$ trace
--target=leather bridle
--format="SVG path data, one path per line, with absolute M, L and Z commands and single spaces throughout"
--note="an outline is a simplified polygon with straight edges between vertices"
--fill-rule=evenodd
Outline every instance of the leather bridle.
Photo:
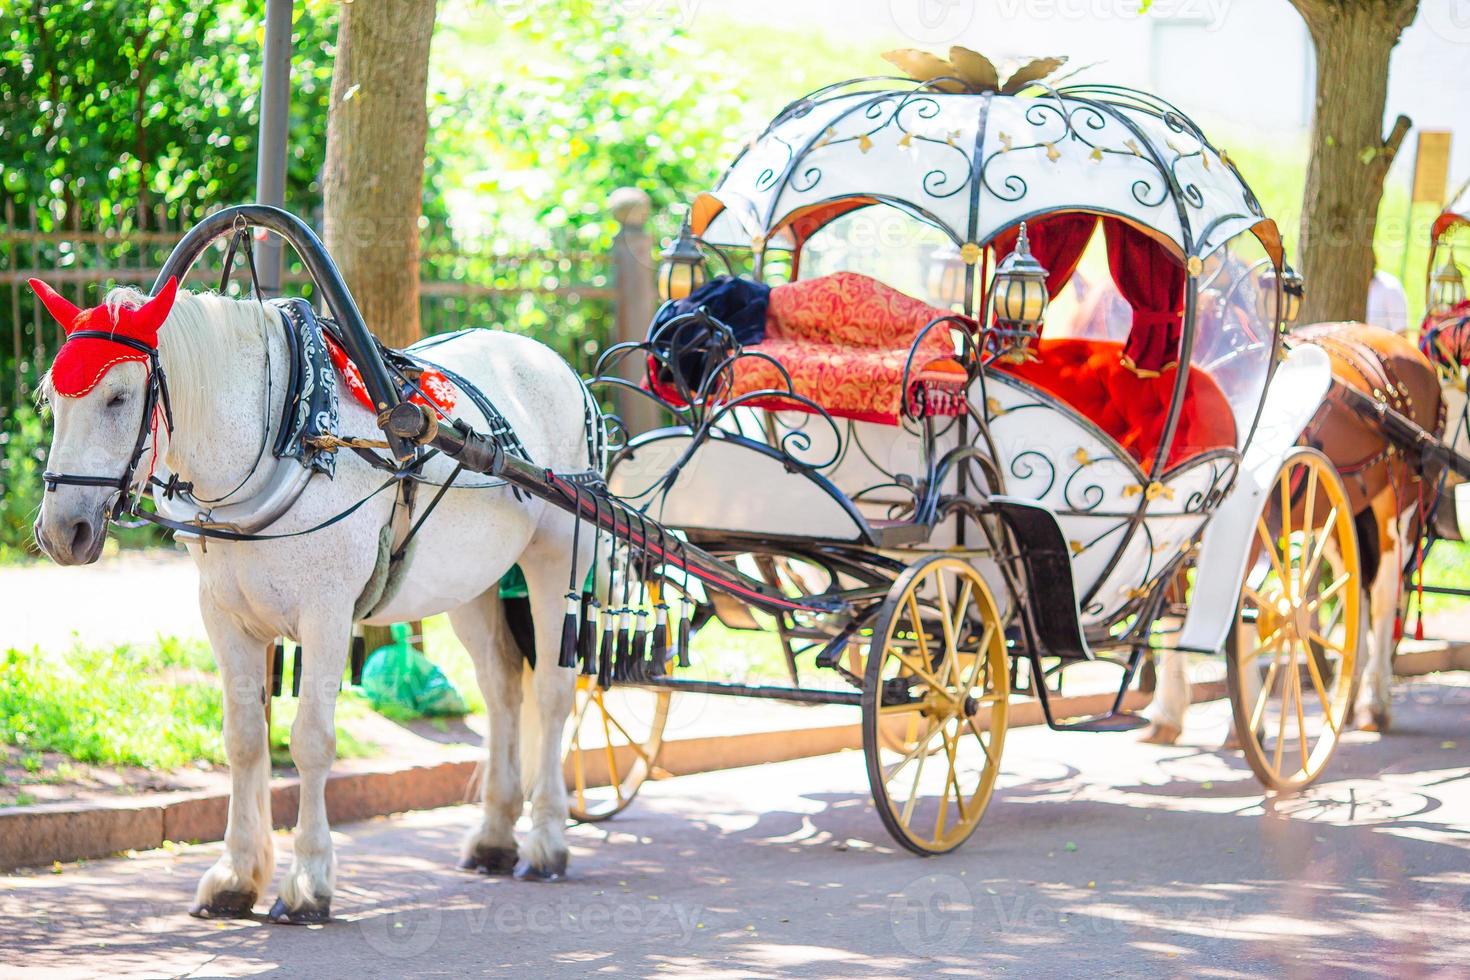
M 62 485 L 114 488 L 117 495 L 109 508 L 108 521 L 117 521 L 130 510 L 128 500 L 149 437 L 154 431 L 154 415 L 161 404 L 165 429 L 170 436 L 173 431 L 173 420 L 166 376 L 160 362 L 157 347 L 132 338 L 101 330 L 79 330 L 68 335 L 68 339 L 100 339 L 131 348 L 147 355 L 147 379 L 142 417 L 129 461 L 120 476 L 107 476 L 70 474 L 46 470 L 42 476 L 46 491 L 52 492 Z

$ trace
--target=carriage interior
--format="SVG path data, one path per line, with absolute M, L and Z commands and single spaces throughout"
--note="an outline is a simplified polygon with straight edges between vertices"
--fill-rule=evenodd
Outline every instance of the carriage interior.
M 799 239 L 782 262 L 770 295 L 764 338 L 744 349 L 765 356 L 735 361 L 730 398 L 785 388 L 785 372 L 793 390 L 837 418 L 892 427 L 963 414 L 966 372 L 957 359 L 956 332 L 978 328 L 961 310 L 985 307 L 985 275 L 1016 246 L 1017 228 L 1007 229 L 989 242 L 969 283 L 975 292 L 967 305 L 965 263 L 939 231 L 891 206 L 851 209 Z M 1041 391 L 1101 432 L 1146 473 L 1154 469 L 1176 383 L 1187 275 L 1185 263 L 1166 243 L 1122 219 L 1078 210 L 1034 218 L 1027 226 L 1032 249 L 1048 271 L 1049 313 L 1025 360 L 997 359 L 988 367 Z M 1170 470 L 1208 452 L 1239 450 L 1254 421 L 1269 367 L 1273 326 L 1259 299 L 1269 287 L 1260 243 L 1248 232 L 1210 256 L 1199 277 L 1198 332 L 1186 373 L 1180 420 L 1163 469 Z M 779 412 L 808 410 L 804 404 L 772 394 L 748 404 Z M 953 314 L 948 330 L 925 327 Z M 875 240 L 894 240 L 904 247 L 875 248 Z M 903 390 L 906 364 L 910 389 Z

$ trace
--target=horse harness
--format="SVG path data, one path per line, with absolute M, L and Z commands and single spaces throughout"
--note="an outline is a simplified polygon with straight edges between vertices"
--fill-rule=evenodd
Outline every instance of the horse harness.
M 143 411 L 131 455 L 122 473 L 116 476 L 85 475 L 46 471 L 42 476 L 48 492 L 63 485 L 112 487 L 117 493 L 108 510 L 108 520 L 119 523 L 125 517 L 198 538 L 243 542 L 276 540 L 313 534 L 347 518 L 390 486 L 396 486 L 394 509 L 380 543 L 380 563 L 358 604 L 359 617 L 386 601 L 412 540 L 464 469 L 457 465 L 416 520 L 412 519 L 419 483 L 433 483 L 422 475 L 422 468 L 438 451 L 417 449 L 413 459 L 398 463 L 374 450 L 385 446 L 384 442 L 340 437 L 338 379 L 327 356 L 328 337 L 340 344 L 336 325 L 329 317 L 319 317 L 306 300 L 285 297 L 267 303 L 281 318 L 289 361 L 288 386 L 272 442 L 269 419 L 261 438 L 281 465 L 291 460 L 311 473 L 335 476 L 335 452 L 345 447 L 387 476 L 384 483 L 343 511 L 305 530 L 277 534 L 259 533 L 280 515 L 249 531 L 210 520 L 211 511 L 254 477 L 259 463 L 234 491 L 212 501 L 195 498 L 193 485 L 172 474 L 164 481 L 151 473 L 139 484 L 138 471 L 153 435 L 152 451 L 156 463 L 158 414 L 170 436 L 175 430 L 167 380 L 156 345 L 104 331 L 74 331 L 70 337 L 104 339 L 146 354 L 147 375 Z M 409 352 L 378 347 L 388 371 L 400 380 L 400 397 L 428 400 L 417 383 L 425 370 L 439 371 L 484 416 L 486 434 L 502 452 L 530 462 L 530 455 L 509 421 L 482 390 L 456 372 Z M 179 520 L 142 510 L 134 490 L 155 489 L 164 500 L 197 509 L 194 518 Z M 584 385 L 589 469 L 596 469 L 605 444 L 596 403 Z M 462 331 L 429 341 L 431 347 L 466 333 Z M 304 479 L 281 513 L 305 490 Z M 520 490 L 510 487 L 518 500 L 523 499 Z

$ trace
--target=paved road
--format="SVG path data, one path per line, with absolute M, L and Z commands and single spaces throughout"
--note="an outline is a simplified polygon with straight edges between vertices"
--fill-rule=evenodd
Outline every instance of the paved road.
M 1153 974 L 1221 977 L 1338 975 L 1462 977 L 1470 973 L 1470 687 L 1430 681 L 1399 689 L 1401 732 L 1384 740 L 1357 734 L 1340 752 L 1330 780 L 1303 797 L 1265 805 L 1239 760 L 1207 749 L 1223 730 L 1222 705 L 1196 708 L 1195 744 L 1166 749 L 1138 744 L 1132 736 L 1017 730 L 1007 744 L 1007 778 L 978 834 L 957 854 L 921 861 L 891 846 L 870 807 L 859 753 L 669 780 L 648 787 L 634 808 L 608 825 L 574 828 L 574 877 L 552 885 L 485 879 L 450 870 L 459 837 L 474 815 L 463 806 L 339 827 L 340 880 L 335 923 L 311 930 L 247 922 L 199 923 L 181 912 L 219 845 L 202 845 L 0 880 L 0 974 L 243 975 L 282 970 L 325 976 L 459 975 L 482 972 L 510 976 L 820 976 Z

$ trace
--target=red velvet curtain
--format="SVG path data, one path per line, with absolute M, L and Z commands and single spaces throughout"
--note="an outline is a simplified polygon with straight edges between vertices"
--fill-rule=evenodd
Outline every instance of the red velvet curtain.
M 1073 212 L 1054 214 L 1026 222 L 1028 237 L 1032 254 L 1048 272 L 1047 285 L 1049 296 L 1054 299 L 1075 271 L 1098 220 L 1097 215 Z M 999 262 L 1014 250 L 1019 234 L 1019 226 L 997 234 L 991 242 Z
M 1155 376 L 1177 363 L 1181 335 L 1186 269 L 1154 239 L 1126 222 L 1110 218 L 1104 220 L 1109 266 L 1112 277 L 1122 296 L 1132 307 L 1132 326 L 1123 350 L 1123 362 L 1142 377 Z

